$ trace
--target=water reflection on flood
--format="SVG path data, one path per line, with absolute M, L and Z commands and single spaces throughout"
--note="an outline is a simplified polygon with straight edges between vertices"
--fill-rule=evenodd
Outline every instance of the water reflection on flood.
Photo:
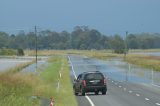
M 103 66 L 99 67 L 99 70 L 103 71 L 108 76 L 116 80 L 121 81 L 125 81 L 139 83 L 147 83 L 156 85 L 160 86 L 160 72 L 152 71 L 154 70 L 139 67 L 135 65 L 130 64 L 126 62 L 124 62 L 120 59 L 110 59 L 112 60 L 100 61 L 98 62 L 104 62 L 107 64 L 105 65 L 101 65 Z
M 25 72 L 30 73 L 35 73 L 37 71 L 43 71 L 46 67 L 48 64 L 48 62 L 46 61 L 38 61 L 37 64 L 35 63 L 31 65 L 30 65 L 22 70 L 21 72 L 27 73 Z

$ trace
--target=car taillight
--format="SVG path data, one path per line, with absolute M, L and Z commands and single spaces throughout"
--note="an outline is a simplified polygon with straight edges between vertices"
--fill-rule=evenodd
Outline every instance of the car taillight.
M 105 85 L 106 85 L 107 82 L 105 78 L 103 81 L 104 86 Z
M 86 81 L 84 79 L 82 82 L 83 86 L 86 86 Z

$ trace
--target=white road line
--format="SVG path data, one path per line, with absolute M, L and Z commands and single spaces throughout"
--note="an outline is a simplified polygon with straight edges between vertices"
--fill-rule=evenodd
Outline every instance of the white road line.
M 124 88 L 124 91 L 126 91 L 126 88 Z
M 136 94 L 136 96 L 140 96 L 140 94 Z
M 120 89 L 122 86 L 119 86 Z
M 112 83 L 114 82 L 113 80 Z
M 147 101 L 150 99 L 146 98 L 144 99 Z
M 68 57 L 71 65 L 72 71 L 76 79 L 77 79 L 77 77 L 74 70 L 73 65 L 71 61 L 69 55 Z
M 77 77 L 74 70 L 73 65 L 71 61 L 69 55 L 68 57 L 71 64 L 72 70 L 75 77 L 76 79 Z M 91 106 L 95 106 L 91 99 L 87 96 L 85 96 L 86 98 L 89 102 Z
M 132 93 L 132 91 L 129 91 L 129 93 Z
M 91 105 L 92 106 L 96 106 L 94 104 L 88 96 L 85 96 Z
M 156 87 L 160 87 L 159 85 L 151 84 Z
M 156 105 L 160 106 L 160 103 L 156 103 Z

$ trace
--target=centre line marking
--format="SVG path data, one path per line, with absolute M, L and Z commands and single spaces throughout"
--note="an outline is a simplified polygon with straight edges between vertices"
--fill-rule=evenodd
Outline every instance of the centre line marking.
M 69 62 L 70 60 L 72 70 L 75 77 L 77 80 L 77 77 L 74 70 L 73 65 L 71 61 L 69 56 L 68 55 Z M 91 106 L 95 106 L 91 99 L 87 96 L 85 96 L 86 98 L 89 102 Z
M 129 93 L 132 93 L 132 91 L 129 91 Z
M 144 99 L 147 101 L 150 99 L 146 98 Z
M 138 94 L 136 94 L 136 96 L 141 96 Z
M 160 103 L 156 103 L 156 105 L 160 106 Z

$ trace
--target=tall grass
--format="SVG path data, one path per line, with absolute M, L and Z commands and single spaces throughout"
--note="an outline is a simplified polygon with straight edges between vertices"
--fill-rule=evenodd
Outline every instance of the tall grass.
M 160 71 L 160 57 L 152 56 L 148 56 L 137 54 L 139 55 L 134 54 L 131 54 L 127 55 L 127 56 L 125 60 L 126 61 L 133 64 L 138 65 L 142 67 L 144 67 L 152 69 L 156 71 Z
M 0 106 L 38 106 L 38 100 L 33 101 L 32 99 L 31 101 L 31 96 L 32 96 L 34 92 L 33 88 L 34 88 L 38 81 L 33 75 L 29 75 L 29 74 L 26 75 L 18 73 L 1 73 L 0 76 Z

